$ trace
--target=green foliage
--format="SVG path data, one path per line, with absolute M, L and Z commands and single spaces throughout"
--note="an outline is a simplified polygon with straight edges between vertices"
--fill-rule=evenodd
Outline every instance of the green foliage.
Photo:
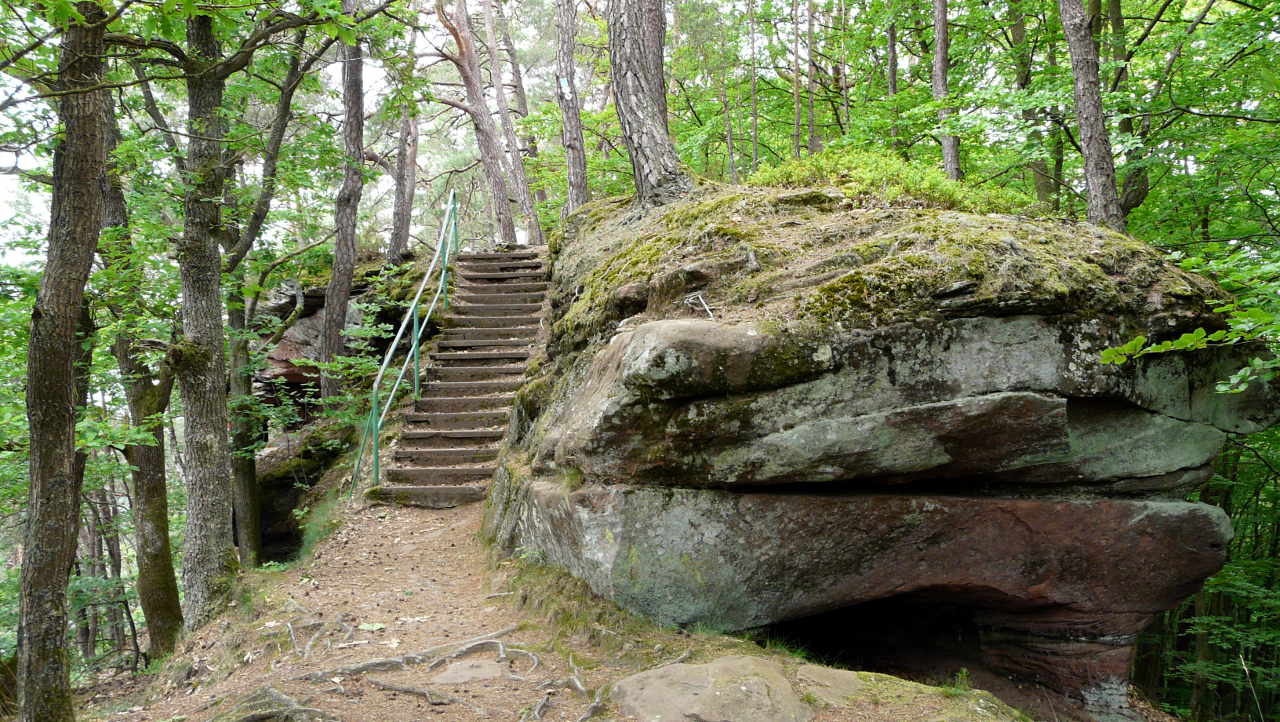
M 818 154 L 791 160 L 757 171 L 748 180 L 749 185 L 803 188 L 836 186 L 857 204 L 874 207 L 884 206 L 950 209 L 980 213 L 1029 213 L 1034 211 L 1034 199 L 1016 191 L 992 187 L 973 186 L 948 179 L 940 169 L 923 163 L 908 161 L 891 154 L 836 146 Z
M 970 675 L 967 668 L 961 667 L 955 674 L 951 681 L 941 687 L 941 693 L 947 697 L 961 697 L 969 695 L 973 690 L 970 680 Z

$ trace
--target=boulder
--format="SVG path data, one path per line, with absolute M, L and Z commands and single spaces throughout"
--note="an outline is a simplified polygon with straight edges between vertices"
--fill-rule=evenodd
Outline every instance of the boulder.
M 757 657 L 734 656 L 721 658 L 707 664 L 673 664 L 626 677 L 614 684 L 610 695 L 622 713 L 642 722 L 663 722 L 679 720 L 699 720 L 703 722 L 808 722 L 814 718 L 814 711 L 802 701 L 784 674 L 782 667 L 778 662 Z
M 1215 385 L 1265 350 L 1241 345 L 1144 356 L 1120 366 L 1101 363 L 1101 353 L 1141 335 L 1158 342 L 1198 328 L 1223 329 L 1222 288 L 1172 265 L 1160 251 L 1132 238 L 1088 225 L 931 209 L 867 208 L 824 191 L 737 189 L 699 195 L 636 219 L 616 201 L 601 201 L 572 220 L 555 246 L 548 350 L 521 404 L 533 418 L 490 491 L 486 530 L 505 548 L 535 553 L 586 581 L 598 593 L 662 623 L 740 630 L 819 619 L 844 627 L 894 606 L 955 622 L 965 658 L 1061 692 L 1096 717 L 1125 716 L 1125 689 L 1135 636 L 1156 614 L 1178 603 L 1221 567 L 1231 525 L 1218 508 L 1179 501 L 1206 478 L 1227 434 L 1252 432 L 1274 423 L 1280 411 L 1276 390 L 1260 383 L 1241 394 L 1216 394 Z M 684 303 L 695 290 L 707 306 Z
M 1231 531 L 1225 513 L 1213 506 L 1181 502 L 1113 500 L 1076 501 L 913 495 L 743 493 L 721 490 L 592 485 L 570 493 L 556 483 L 533 483 L 518 523 L 518 538 L 622 606 L 666 624 L 703 625 L 726 630 L 750 629 L 894 597 L 964 608 L 981 633 L 980 652 L 990 665 L 1077 696 L 1101 679 L 1127 678 L 1134 638 L 1153 615 L 1176 604 L 1222 565 Z

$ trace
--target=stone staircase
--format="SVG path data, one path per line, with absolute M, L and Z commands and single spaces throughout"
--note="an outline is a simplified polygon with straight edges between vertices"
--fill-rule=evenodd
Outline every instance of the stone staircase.
M 540 323 L 542 303 L 547 290 L 546 273 L 540 253 L 531 251 L 464 254 L 457 256 L 455 286 L 446 328 L 431 347 L 422 398 L 408 414 L 378 495 L 386 501 L 436 508 L 446 508 L 483 499 L 492 475 L 500 441 L 505 435 L 515 391 L 519 389 Z

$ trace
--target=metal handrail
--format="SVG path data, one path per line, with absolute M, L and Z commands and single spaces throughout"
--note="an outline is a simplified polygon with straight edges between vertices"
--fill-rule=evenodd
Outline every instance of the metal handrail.
M 371 477 L 376 484 L 380 477 L 380 434 L 383 422 L 397 399 L 397 392 L 411 364 L 414 368 L 413 383 L 413 397 L 415 401 L 421 398 L 421 380 L 422 370 L 420 348 L 427 326 L 422 317 L 429 319 L 439 304 L 446 310 L 449 304 L 448 285 L 450 264 L 459 244 L 458 211 L 456 191 L 450 191 L 446 212 L 439 231 L 435 253 L 385 355 L 370 391 L 369 412 L 364 424 L 351 481 L 352 493 L 360 481 L 366 451 L 371 451 Z M 411 322 L 413 328 L 409 336 L 412 341 L 410 348 L 389 391 L 383 396 L 382 386 L 387 376 L 386 372 Z M 421 299 L 433 274 L 439 269 L 435 292 L 424 314 L 418 314 Z

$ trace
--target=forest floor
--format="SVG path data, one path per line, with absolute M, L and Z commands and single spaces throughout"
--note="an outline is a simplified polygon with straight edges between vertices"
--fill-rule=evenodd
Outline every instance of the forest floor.
M 515 560 L 495 561 L 479 535 L 483 509 L 480 504 L 449 510 L 357 505 L 347 508 L 338 528 L 317 544 L 311 558 L 281 570 L 254 571 L 246 576 L 231 610 L 183 643 L 178 654 L 150 674 L 111 681 L 83 690 L 83 717 L 116 722 L 194 722 L 201 720 L 299 719 L 307 717 L 262 716 L 263 710 L 292 706 L 321 711 L 331 719 L 385 722 L 419 720 L 579 720 L 592 705 L 597 690 L 630 674 L 675 661 L 702 662 L 730 654 L 768 655 L 793 666 L 801 662 L 782 649 L 770 649 L 736 637 L 657 627 L 590 595 L 577 580 Z M 904 722 L 947 718 L 955 695 L 916 685 L 848 707 L 818 709 L 818 722 Z M 488 637 L 503 642 L 474 644 L 469 653 L 450 659 L 469 640 Z M 606 705 L 593 720 L 620 719 Z

